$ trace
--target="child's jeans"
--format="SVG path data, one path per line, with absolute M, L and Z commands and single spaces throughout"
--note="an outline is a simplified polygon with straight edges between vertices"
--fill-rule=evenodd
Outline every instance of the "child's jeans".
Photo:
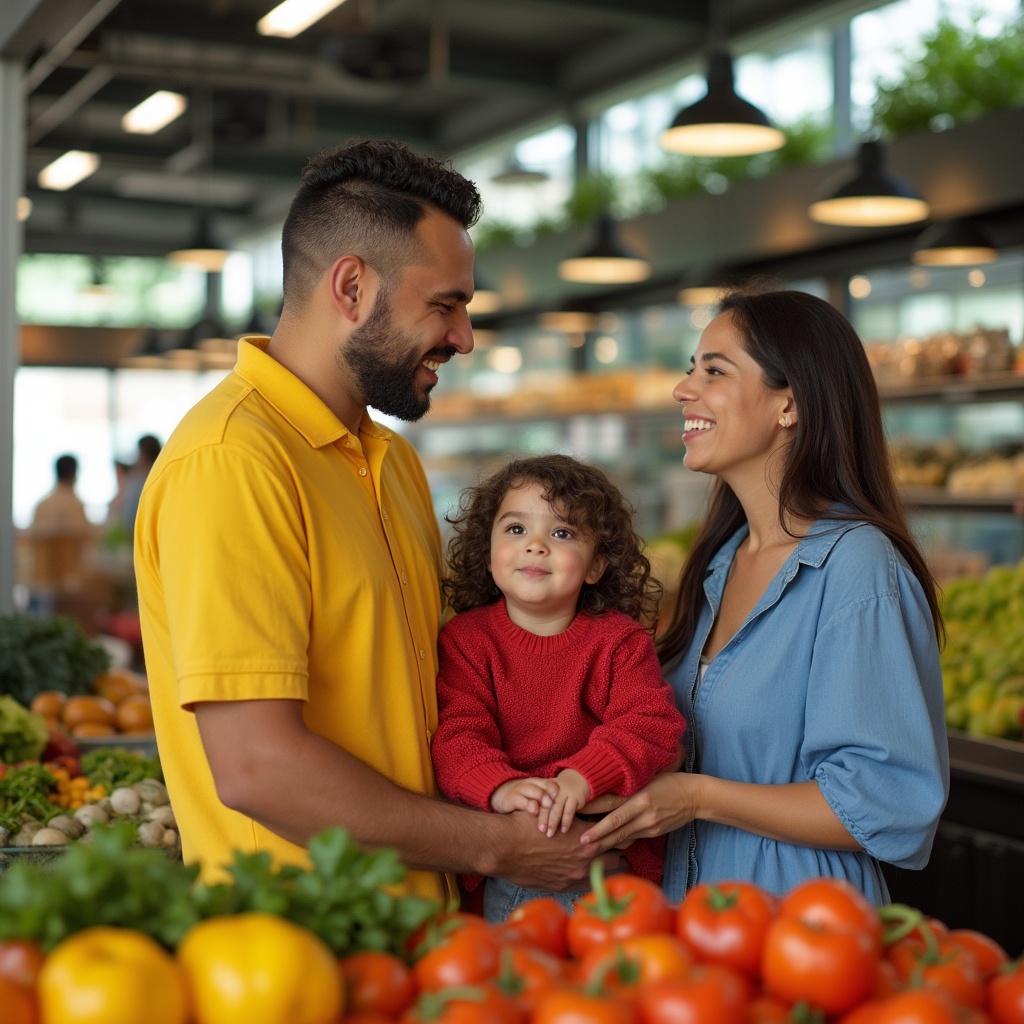
M 488 877 L 484 882 L 483 915 L 488 922 L 494 924 L 504 922 L 517 907 L 528 900 L 541 897 L 553 898 L 571 913 L 575 902 L 590 889 L 558 893 L 523 888 L 502 878 Z

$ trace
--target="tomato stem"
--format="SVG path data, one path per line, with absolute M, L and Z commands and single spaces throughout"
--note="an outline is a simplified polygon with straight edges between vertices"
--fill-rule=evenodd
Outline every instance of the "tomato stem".
M 596 915 L 603 921 L 610 922 L 623 913 L 633 898 L 634 894 L 630 893 L 618 900 L 613 899 L 609 894 L 605 882 L 603 864 L 599 859 L 595 858 L 591 863 L 590 870 L 590 881 L 592 890 L 596 899 L 595 904 Z

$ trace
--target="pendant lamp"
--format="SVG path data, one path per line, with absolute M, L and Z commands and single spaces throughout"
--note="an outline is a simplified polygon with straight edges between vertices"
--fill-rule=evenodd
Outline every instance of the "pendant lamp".
M 639 282 L 647 279 L 652 271 L 649 262 L 625 247 L 619 239 L 616 223 L 610 215 L 602 213 L 597 222 L 597 238 L 595 244 L 577 256 L 562 260 L 559 265 L 559 276 L 565 280 L 582 283 L 614 284 Z
M 785 144 L 786 137 L 759 108 L 740 97 L 735 91 L 733 61 L 728 52 L 717 50 L 709 54 L 707 72 L 707 90 L 704 97 L 678 113 L 670 126 L 660 136 L 660 146 L 669 151 L 693 156 L 710 157 L 745 156 L 777 150 Z
M 542 329 L 569 334 L 585 333 L 595 329 L 597 325 L 597 316 L 593 311 L 578 303 L 572 302 L 567 302 L 556 309 L 540 313 L 537 318 L 537 323 Z
M 687 274 L 680 283 L 677 296 L 679 304 L 688 307 L 715 306 L 727 292 L 742 285 L 744 279 L 739 274 L 725 266 L 713 266 L 696 267 Z
M 879 141 L 869 140 L 861 144 L 856 161 L 857 167 L 855 175 L 837 186 L 826 186 L 825 197 L 812 203 L 807 211 L 811 219 L 823 224 L 866 227 L 899 225 L 922 220 L 928 216 L 929 206 L 912 184 L 889 173 L 884 165 L 884 148 Z
M 187 246 L 169 253 L 167 258 L 170 262 L 180 265 L 197 267 L 211 273 L 220 272 L 231 254 L 231 250 L 217 243 L 211 233 L 209 213 L 201 211 L 198 217 L 197 231 Z
M 492 176 L 491 181 L 496 184 L 506 185 L 519 184 L 536 184 L 548 180 L 549 175 L 544 171 L 528 168 L 519 161 L 513 152 L 508 158 L 505 164 L 499 172 Z
M 950 220 L 937 222 L 924 230 L 914 243 L 912 257 L 914 264 L 926 266 L 969 266 L 992 262 L 998 258 L 998 251 L 987 232 L 963 217 Z
M 165 349 L 162 343 L 162 332 L 153 326 L 147 330 L 138 348 L 132 355 L 122 358 L 119 362 L 119 367 L 137 369 L 162 369 L 165 365 L 163 357 Z
M 474 271 L 474 291 L 473 298 L 467 306 L 467 312 L 472 316 L 484 316 L 495 312 L 502 307 L 502 295 L 482 277 Z

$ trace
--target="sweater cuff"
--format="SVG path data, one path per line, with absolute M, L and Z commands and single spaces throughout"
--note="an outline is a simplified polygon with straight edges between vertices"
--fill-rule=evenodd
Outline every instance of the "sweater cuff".
M 625 783 L 625 774 L 620 762 L 601 747 L 588 747 L 584 748 L 570 758 L 558 763 L 555 768 L 555 773 L 566 768 L 575 770 L 587 780 L 591 788 L 590 799 L 611 792 L 615 792 Z
M 462 777 L 460 788 L 460 798 L 463 802 L 487 811 L 491 811 L 490 798 L 494 791 L 502 784 L 512 779 L 529 777 L 527 774 L 514 770 L 505 762 L 493 761 L 480 764 Z

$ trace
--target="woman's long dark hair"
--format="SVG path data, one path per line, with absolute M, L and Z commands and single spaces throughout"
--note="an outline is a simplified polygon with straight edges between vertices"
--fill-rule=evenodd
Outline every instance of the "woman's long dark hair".
M 719 313 L 729 312 L 744 338 L 744 348 L 761 368 L 764 385 L 773 390 L 792 388 L 798 415 L 794 437 L 786 452 L 779 494 L 779 517 L 784 531 L 792 520 L 859 520 L 875 526 L 890 539 L 924 589 L 938 639 L 943 633 L 936 583 L 909 528 L 891 469 L 876 384 L 860 340 L 849 321 L 826 301 L 798 291 L 736 292 L 728 294 L 720 304 Z M 657 642 L 662 665 L 672 663 L 692 642 L 704 599 L 703 586 L 709 564 L 720 547 L 747 520 L 733 489 L 719 479 L 712 490 L 708 511 L 682 571 L 679 590 L 669 623 Z

